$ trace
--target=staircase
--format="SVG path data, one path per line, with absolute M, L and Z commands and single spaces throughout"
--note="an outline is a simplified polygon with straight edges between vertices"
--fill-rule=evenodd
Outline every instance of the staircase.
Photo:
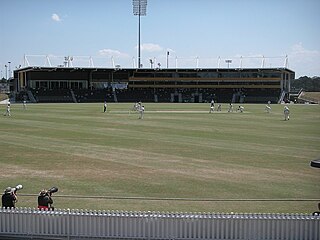
M 76 98 L 73 90 L 71 89 L 70 88 L 70 92 L 74 103 L 77 103 L 77 99 Z
M 278 105 L 279 103 L 280 105 L 281 101 L 282 103 L 285 96 L 286 92 L 284 91 L 282 91 L 280 97 L 278 101 Z
M 29 99 L 32 103 L 36 103 L 37 102 L 33 94 L 29 89 L 27 92 L 27 94 Z

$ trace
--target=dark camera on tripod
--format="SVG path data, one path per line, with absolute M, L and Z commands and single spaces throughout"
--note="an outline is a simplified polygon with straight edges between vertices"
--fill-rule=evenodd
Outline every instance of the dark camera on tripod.
M 51 195 L 53 193 L 54 193 L 58 192 L 58 188 L 57 187 L 53 187 L 47 190 L 47 192 Z

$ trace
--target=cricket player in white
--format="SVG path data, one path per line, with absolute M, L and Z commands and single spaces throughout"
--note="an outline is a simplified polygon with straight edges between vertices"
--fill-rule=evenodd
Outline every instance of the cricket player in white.
M 229 106 L 228 112 L 233 112 L 233 104 L 231 102 Z
M 23 103 L 23 109 L 26 110 L 26 100 L 24 100 Z
M 210 104 L 210 109 L 209 113 L 215 112 L 214 111 L 214 100 L 212 100 Z
M 237 111 L 240 111 L 242 114 L 244 110 L 244 107 L 240 105 L 241 106 L 239 106 Z
M 222 105 L 220 104 L 218 104 L 217 111 L 221 111 L 221 109 Z
M 143 119 L 144 115 L 144 110 L 145 110 L 144 106 L 142 106 L 139 108 L 139 112 L 140 114 L 139 119 Z
M 10 101 L 8 101 L 7 105 L 6 114 L 5 112 L 4 116 L 11 116 L 11 108 L 10 110 L 11 106 Z
M 284 108 L 284 113 L 285 121 L 289 120 L 289 116 L 290 112 L 289 108 L 286 106 Z
M 103 112 L 106 112 L 107 110 L 107 102 L 105 101 L 104 103 Z
M 139 105 L 136 101 L 135 104 L 133 106 L 132 110 L 134 111 L 138 111 Z
M 268 103 L 265 107 L 265 111 L 268 113 L 272 112 L 271 111 L 271 105 L 270 107 L 271 102 L 269 100 Z

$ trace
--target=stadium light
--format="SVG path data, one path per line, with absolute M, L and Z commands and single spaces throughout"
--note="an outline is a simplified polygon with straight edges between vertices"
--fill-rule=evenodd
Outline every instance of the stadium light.
M 232 62 L 232 60 L 228 59 L 224 61 L 228 64 L 228 69 L 229 67 L 229 66 Z
M 146 16 L 147 0 L 133 0 L 133 13 L 134 15 L 139 17 L 138 24 L 138 68 L 142 67 L 141 66 L 141 54 L 140 37 L 140 17 L 142 16 Z
M 8 70 L 9 74 L 8 75 L 10 80 L 11 74 L 11 67 L 10 66 L 11 62 L 9 60 L 8 65 Z
M 150 63 L 150 67 L 152 70 L 153 66 L 154 61 L 151 59 L 149 59 Z
M 5 73 L 6 79 L 5 77 L 6 81 L 8 79 L 7 76 L 8 76 L 7 73 L 7 67 L 9 66 L 5 65 Z

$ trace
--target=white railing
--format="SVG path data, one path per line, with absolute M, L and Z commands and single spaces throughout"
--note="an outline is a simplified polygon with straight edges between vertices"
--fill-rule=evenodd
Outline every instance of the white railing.
M 270 240 L 275 239 L 303 239 L 316 240 L 320 239 L 320 216 L 315 216 L 304 214 L 260 214 L 216 213 L 176 213 L 142 212 L 108 211 L 68 210 L 42 211 L 36 209 L 26 208 L 21 208 L 12 210 L 0 209 L 0 238 L 4 236 L 23 236 L 27 238 L 38 237 L 56 237 L 68 239 L 81 238 L 144 239 L 258 239 L 266 239 Z
M 288 68 L 288 56 L 265 56 L 261 55 L 247 56 L 212 57 L 208 58 L 196 57 L 177 57 L 160 55 L 159 57 L 152 56 L 141 58 L 142 68 L 172 68 L 176 69 L 181 68 L 233 68 L 233 69 L 237 68 L 241 69 L 246 68 Z M 136 59 L 128 56 L 113 56 L 109 55 L 89 56 L 66 56 L 44 55 L 24 55 L 22 66 L 25 67 L 64 67 L 71 68 L 75 67 L 98 68 L 137 68 Z M 154 64 L 149 64 L 151 59 Z

